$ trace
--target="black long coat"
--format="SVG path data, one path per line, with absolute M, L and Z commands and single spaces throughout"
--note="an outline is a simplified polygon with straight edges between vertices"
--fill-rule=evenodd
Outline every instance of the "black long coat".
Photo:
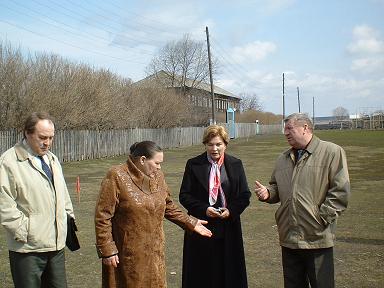
M 214 287 L 212 276 L 212 269 L 221 266 L 219 270 L 223 272 L 224 284 L 223 288 L 242 288 L 247 287 L 247 279 L 241 226 L 240 215 L 249 204 L 249 200 L 251 195 L 249 189 L 241 160 L 225 153 L 224 164 L 230 185 L 223 186 L 228 208 L 231 216 L 220 223 L 223 228 L 223 238 L 218 242 L 214 238 L 205 238 L 195 233 L 186 232 L 184 236 L 183 261 L 183 288 L 195 288 Z M 206 216 L 206 211 L 209 206 L 209 195 L 208 188 L 210 164 L 207 158 L 207 154 L 204 153 L 196 157 L 188 160 L 186 166 L 179 196 L 180 203 L 187 209 L 189 214 L 201 219 L 205 219 L 209 222 L 207 227 L 215 232 L 215 220 Z M 216 243 L 221 243 L 221 251 L 217 251 Z M 216 260 L 211 257 L 218 254 L 221 255 Z

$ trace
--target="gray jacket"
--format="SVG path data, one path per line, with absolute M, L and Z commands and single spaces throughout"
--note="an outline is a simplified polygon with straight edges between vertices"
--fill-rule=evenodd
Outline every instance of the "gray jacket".
M 342 211 L 346 209 L 350 193 L 350 183 L 345 152 L 339 145 L 323 141 L 314 135 L 308 146 L 305 153 L 295 165 L 293 152 L 291 148 L 278 157 L 268 188 L 271 197 L 266 202 L 273 203 L 281 202 L 275 214 L 279 235 L 280 245 L 288 248 L 295 249 L 327 248 L 334 246 L 336 220 Z
M 60 250 L 64 248 L 65 244 L 67 228 L 67 213 L 74 217 L 72 204 L 68 192 L 60 163 L 55 155 L 49 151 L 47 155 L 49 159 L 54 178 L 54 186 L 49 180 L 41 168 L 41 165 L 36 158 L 30 151 L 26 143 L 22 141 L 2 154 L 0 158 L 0 223 L 5 228 L 9 250 L 23 253 L 32 252 L 44 252 Z

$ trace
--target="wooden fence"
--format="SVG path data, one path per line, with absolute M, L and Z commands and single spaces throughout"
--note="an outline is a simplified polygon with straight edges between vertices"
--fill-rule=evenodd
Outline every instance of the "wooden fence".
M 203 134 L 206 127 L 175 127 L 177 128 L 157 129 L 140 129 L 108 130 L 55 130 L 55 136 L 54 143 L 51 151 L 63 162 L 76 161 L 88 159 L 95 159 L 129 154 L 129 148 L 134 142 L 146 140 L 150 140 L 154 141 L 164 148 L 170 148 L 197 145 L 201 143 Z M 235 132 L 236 138 L 247 137 L 253 136 L 257 134 L 274 134 L 281 133 L 281 125 L 261 125 L 257 128 L 256 124 L 250 123 L 235 123 Z M 22 133 L 15 130 L 10 130 L 6 131 L 0 131 L 0 154 L 22 139 Z

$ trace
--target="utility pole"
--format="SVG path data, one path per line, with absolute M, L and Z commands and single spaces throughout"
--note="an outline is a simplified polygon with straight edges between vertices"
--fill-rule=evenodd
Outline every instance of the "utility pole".
M 206 31 L 208 56 L 209 67 L 210 83 L 211 92 L 212 102 L 212 123 L 210 124 L 216 124 L 215 113 L 215 99 L 213 81 L 212 74 L 212 70 L 211 57 L 210 50 L 209 33 L 207 25 L 206 27 Z
M 300 113 L 301 112 L 300 105 L 300 98 L 299 91 L 299 87 L 297 87 L 297 92 L 298 106 L 298 112 Z
M 315 105 L 315 101 L 313 96 L 312 107 L 312 116 L 313 114 L 312 119 L 314 129 L 315 127 L 315 107 L 314 109 Z
M 282 131 L 284 134 L 284 127 L 285 111 L 285 76 L 283 72 L 282 77 L 283 77 L 282 82 L 283 80 L 282 85 L 282 92 L 283 90 L 282 97 Z

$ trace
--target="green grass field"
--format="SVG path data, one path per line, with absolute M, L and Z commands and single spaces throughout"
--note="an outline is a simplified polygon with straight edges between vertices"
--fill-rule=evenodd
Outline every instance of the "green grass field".
M 321 139 L 334 142 L 344 147 L 347 153 L 351 182 L 352 194 L 349 207 L 338 221 L 337 238 L 335 251 L 336 287 L 384 287 L 384 275 L 382 267 L 384 260 L 384 131 L 354 131 L 320 131 L 316 133 Z M 63 165 L 65 174 L 74 205 L 82 248 L 76 252 L 67 251 L 67 275 L 69 287 L 101 287 L 101 276 L 100 261 L 97 257 L 94 245 L 94 227 L 93 223 L 94 207 L 101 180 L 110 166 L 125 161 L 126 156 L 117 158 L 67 163 Z M 261 203 L 253 196 L 250 205 L 242 215 L 243 234 L 245 247 L 249 287 L 282 287 L 282 270 L 280 262 L 280 252 L 274 218 L 274 212 L 278 206 Z M 231 140 L 227 152 L 242 159 L 247 174 L 248 182 L 252 192 L 254 180 L 258 179 L 264 183 L 268 182 L 276 157 L 288 147 L 282 135 L 261 135 L 256 137 Z M 168 287 L 177 288 L 181 286 L 181 273 L 183 230 L 165 220 L 167 273 Z M 201 146 L 165 150 L 165 162 L 162 166 L 176 202 L 178 198 L 178 192 L 186 160 L 202 152 L 205 147 Z M 3 230 L 0 234 L 0 287 L 12 287 L 12 283 L 9 268 L 7 247 L 4 238 L 5 234 Z M 80 176 L 81 184 L 81 201 L 77 203 L 75 191 L 76 176 Z

